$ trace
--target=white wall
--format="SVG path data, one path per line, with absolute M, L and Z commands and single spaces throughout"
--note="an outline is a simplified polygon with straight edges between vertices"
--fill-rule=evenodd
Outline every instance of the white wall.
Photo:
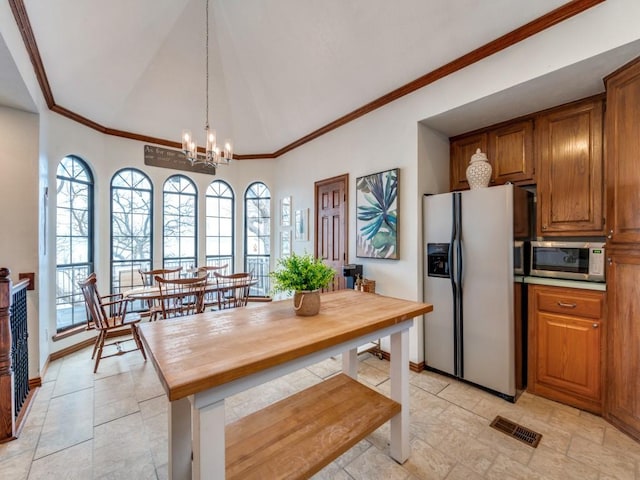
M 0 266 L 10 268 L 12 282 L 18 282 L 19 273 L 36 272 L 36 283 L 40 280 L 39 275 L 38 248 L 40 240 L 39 218 L 38 169 L 38 115 L 0 106 Z M 29 351 L 37 352 L 39 339 L 39 290 L 36 285 L 36 290 L 27 292 L 28 327 L 29 331 L 28 345 Z M 29 378 L 38 377 L 39 367 L 36 356 L 30 359 Z
M 313 183 L 318 180 L 349 172 L 349 262 L 364 263 L 366 276 L 376 279 L 378 292 L 414 300 L 421 300 L 421 219 L 420 198 L 423 193 L 443 190 L 448 185 L 447 156 L 444 139 L 418 122 L 625 44 L 640 38 L 640 3 L 636 0 L 609 0 L 577 16 L 344 126 L 275 160 L 237 162 L 219 177 L 231 182 L 238 199 L 251 180 L 259 179 L 266 182 L 272 191 L 274 212 L 280 198 L 287 195 L 293 196 L 293 209 L 308 208 L 313 211 Z M 102 135 L 46 110 L 28 59 L 7 3 L 0 5 L 0 26 L 2 34 L 29 89 L 41 110 L 40 131 L 39 172 L 35 171 L 38 153 L 31 153 L 33 159 L 20 168 L 17 175 L 26 178 L 22 194 L 30 199 L 17 214 L 8 214 L 11 221 L 37 219 L 42 206 L 39 191 L 55 184 L 55 165 L 65 154 L 77 154 L 91 165 L 97 180 L 96 195 L 98 199 L 96 269 L 100 275 L 108 275 L 109 239 L 109 210 L 108 195 L 110 178 L 117 169 L 126 166 L 138 167 L 149 173 L 156 189 L 155 206 L 158 213 L 161 185 L 171 171 L 153 167 L 144 167 L 142 160 L 142 143 Z M 400 168 L 400 259 L 396 261 L 355 258 L 355 177 L 395 167 Z M 55 326 L 53 291 L 55 260 L 49 255 L 41 260 L 40 272 L 40 329 L 51 334 Z M 35 258 L 38 248 L 27 245 L 41 236 L 42 221 L 27 228 L 25 236 L 2 245 L 3 251 L 30 251 Z M 42 349 L 34 354 L 41 366 L 48 354 L 80 339 L 75 338 L 53 344 L 42 338 Z M 419 363 L 422 359 L 421 330 L 414 328 L 411 334 L 410 361 Z M 313 252 L 314 222 L 310 222 L 310 242 L 293 242 L 294 250 Z M 24 253 L 24 259 L 15 264 L 19 272 L 37 268 Z M 16 148 L 3 129 L 0 133 L 0 150 Z M 193 177 L 202 195 L 210 177 L 194 173 Z M 48 230 L 48 251 L 52 253 L 54 244 L 53 229 Z M 49 225 L 54 217 L 55 203 L 50 200 L 48 214 Z M 273 245 L 277 245 L 279 222 L 274 222 Z M 34 127 L 26 125 L 8 128 L 27 132 Z M 155 253 L 159 256 L 159 238 L 156 234 Z M 3 177 L 7 160 L 0 159 Z M 438 45 L 424 45 L 426 51 Z M 236 215 L 240 226 L 243 221 L 241 215 Z M 38 148 L 31 144 L 20 148 Z

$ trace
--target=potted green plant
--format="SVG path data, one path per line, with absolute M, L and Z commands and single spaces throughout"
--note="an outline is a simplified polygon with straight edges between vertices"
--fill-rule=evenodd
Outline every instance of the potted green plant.
M 319 290 L 329 285 L 333 279 L 335 270 L 318 259 L 309 254 L 298 255 L 293 252 L 290 256 L 278 259 L 278 269 L 269 275 L 273 281 L 272 287 L 273 293 L 282 292 L 294 292 L 294 307 L 296 315 L 307 316 L 316 315 L 320 308 L 320 299 Z

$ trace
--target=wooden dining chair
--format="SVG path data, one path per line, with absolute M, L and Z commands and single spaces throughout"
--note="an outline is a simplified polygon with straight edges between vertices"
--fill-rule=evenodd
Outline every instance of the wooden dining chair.
M 95 273 L 92 273 L 87 279 L 78 283 L 84 297 L 87 311 L 93 322 L 93 326 L 98 332 L 94 346 L 92 356 L 95 360 L 94 373 L 96 373 L 101 359 L 124 354 L 139 349 L 146 362 L 146 355 L 138 333 L 137 324 L 140 320 L 140 315 L 127 313 L 128 300 L 124 299 L 121 294 L 107 296 L 114 299 L 109 301 L 104 301 L 105 297 L 99 295 L 96 284 L 97 282 Z M 117 340 L 110 343 L 105 343 L 108 336 L 115 333 L 122 332 L 127 330 L 131 331 L 132 339 L 122 339 L 118 335 Z M 136 348 L 124 350 L 122 344 L 132 340 L 136 343 Z M 105 347 L 115 346 L 116 353 L 105 354 Z
M 160 276 L 167 279 L 174 279 L 179 278 L 182 271 L 182 266 L 171 269 L 161 268 L 163 269 L 153 269 L 148 271 L 144 271 L 140 269 L 138 271 L 141 277 L 144 286 L 153 286 L 155 277 Z
M 142 284 L 149 287 L 154 286 L 154 279 L 156 276 L 160 276 L 164 278 L 171 279 L 179 278 L 181 272 L 183 267 L 181 266 L 173 269 L 153 269 L 148 271 L 138 270 L 140 276 L 142 280 Z M 148 316 L 150 321 L 154 321 L 162 315 L 162 309 L 160 304 L 153 300 L 147 300 L 147 310 L 141 313 L 142 316 Z
M 160 293 L 160 304 L 163 319 L 199 313 L 203 311 L 204 290 L 207 283 L 207 276 L 199 276 L 188 278 L 168 279 L 161 276 L 156 276 L 155 281 L 159 287 Z
M 252 276 L 251 273 L 244 272 L 227 275 L 223 275 L 213 272 L 217 282 L 218 300 L 218 309 L 225 309 L 243 307 L 247 305 Z
M 228 263 L 223 265 L 215 266 L 206 266 L 198 267 L 197 272 L 197 276 L 205 276 L 210 280 L 215 282 L 215 278 L 214 273 L 223 274 L 225 273 L 228 266 Z M 204 303 L 204 310 L 218 308 L 218 294 L 217 290 L 215 291 L 205 291 L 203 303 Z

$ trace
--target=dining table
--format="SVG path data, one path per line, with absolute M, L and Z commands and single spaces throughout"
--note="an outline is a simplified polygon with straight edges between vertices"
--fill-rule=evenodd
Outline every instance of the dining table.
M 141 286 L 122 291 L 123 297 L 131 300 L 156 301 L 161 299 L 161 295 L 159 287 L 155 284 L 150 286 Z M 222 291 L 237 287 L 237 284 L 231 284 L 219 283 L 212 279 L 207 279 L 204 289 L 205 294 Z M 248 286 L 252 286 L 258 283 L 257 279 L 252 279 L 245 284 Z
M 296 316 L 291 299 L 220 311 L 207 311 L 193 315 L 138 325 L 140 335 L 169 401 L 168 416 L 168 472 L 171 479 L 192 479 L 308 478 L 390 419 L 390 457 L 403 464 L 410 455 L 409 430 L 409 331 L 416 318 L 433 310 L 430 304 L 352 290 L 339 290 L 321 294 L 321 313 L 310 317 Z M 339 354 L 342 358 L 342 372 L 234 422 L 228 422 L 224 399 Z M 357 346 L 390 336 L 390 395 L 386 396 L 357 381 Z

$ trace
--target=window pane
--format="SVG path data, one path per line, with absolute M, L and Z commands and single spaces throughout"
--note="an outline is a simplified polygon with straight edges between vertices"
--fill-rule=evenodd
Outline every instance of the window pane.
M 111 182 L 111 205 L 112 209 L 111 226 L 111 243 L 112 247 L 111 270 L 111 293 L 118 293 L 135 286 L 139 286 L 141 282 L 137 269 L 147 270 L 151 269 L 152 263 L 152 183 L 144 173 L 136 169 L 124 169 L 115 174 Z M 144 308 L 143 304 L 132 304 L 132 309 L 136 310 Z
M 270 288 L 269 274 L 270 256 L 270 213 L 271 203 L 270 192 L 267 186 L 259 181 L 249 186 L 245 194 L 245 213 L 246 217 L 245 228 L 245 270 L 253 273 L 258 282 L 251 290 L 251 295 L 268 295 Z
M 219 180 L 215 180 L 208 186 L 206 197 L 206 248 L 207 264 L 211 265 L 227 263 L 229 266 L 227 271 L 232 273 L 234 264 L 233 253 L 233 240 L 234 236 L 233 225 L 234 195 L 232 189 L 226 182 Z M 222 254 L 227 258 L 223 261 L 220 257 Z M 224 248 L 220 247 L 224 243 Z M 231 224 L 231 228 L 227 227 Z
M 93 178 L 90 170 L 84 161 L 74 156 L 67 156 L 60 161 L 56 173 L 56 265 L 56 318 L 57 332 L 87 322 L 83 298 L 77 285 L 78 281 L 86 279 L 93 267 Z
M 196 224 L 197 214 L 197 191 L 194 183 L 184 175 L 174 175 L 165 182 L 163 192 L 163 230 L 164 238 L 163 242 L 164 258 L 163 262 L 165 267 L 181 265 L 189 267 L 195 265 L 197 228 Z

